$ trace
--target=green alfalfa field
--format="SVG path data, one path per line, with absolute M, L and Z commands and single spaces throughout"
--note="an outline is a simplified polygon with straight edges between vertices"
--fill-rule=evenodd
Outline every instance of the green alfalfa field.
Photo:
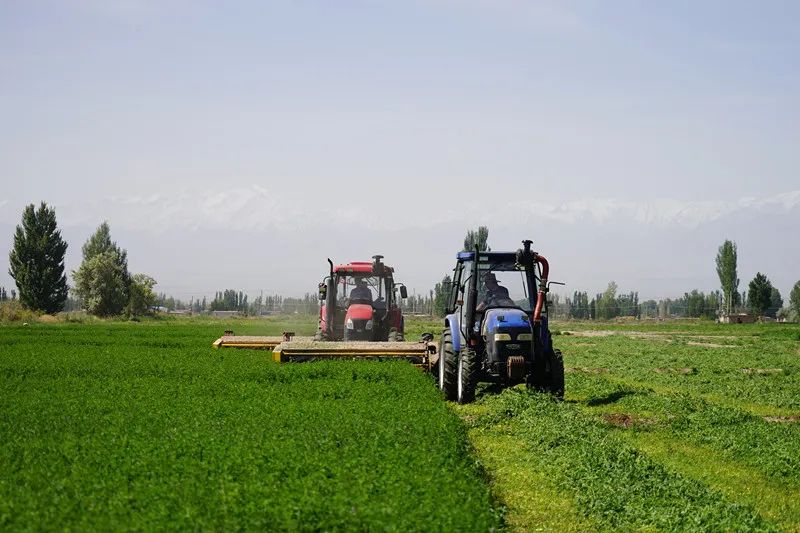
M 443 402 L 430 377 L 408 364 L 340 361 L 292 365 L 275 365 L 264 351 L 213 350 L 210 343 L 226 328 L 241 334 L 312 333 L 314 319 L 276 317 L 234 321 L 188 320 L 0 325 L 0 530 L 94 530 L 123 529 L 487 531 L 494 530 L 596 531 L 600 530 L 737 531 L 800 529 L 800 325 L 718 325 L 707 323 L 555 323 L 555 344 L 564 351 L 568 389 L 563 403 L 517 388 L 504 391 L 483 387 L 475 404 L 461 407 Z M 437 322 L 416 319 L 409 324 L 409 338 L 437 327 Z

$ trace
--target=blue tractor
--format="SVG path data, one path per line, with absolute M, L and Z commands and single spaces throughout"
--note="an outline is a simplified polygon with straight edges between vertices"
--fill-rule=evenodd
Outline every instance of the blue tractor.
M 564 398 L 564 366 L 561 352 L 553 348 L 547 319 L 548 263 L 544 257 L 531 250 L 531 241 L 524 240 L 522 249 L 515 252 L 494 252 L 466 251 L 458 253 L 447 303 L 445 326 L 442 332 L 434 371 L 438 376 L 438 384 L 448 400 L 469 404 L 475 397 L 476 385 L 480 382 L 491 382 L 503 387 L 523 383 L 535 390 L 549 393 L 558 398 Z

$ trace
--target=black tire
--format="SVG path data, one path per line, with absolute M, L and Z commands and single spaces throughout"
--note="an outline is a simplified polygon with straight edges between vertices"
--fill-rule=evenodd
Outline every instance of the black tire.
M 546 352 L 546 359 L 543 365 L 535 367 L 535 375 L 529 375 L 527 383 L 529 388 L 533 389 L 539 392 L 551 394 L 555 398 L 559 400 L 563 400 L 565 385 L 564 368 L 563 357 L 561 351 L 556 349 L 551 349 Z
M 475 394 L 478 378 L 478 361 L 476 352 L 472 349 L 464 348 L 460 353 L 458 359 L 458 375 L 457 402 L 460 404 L 465 404 L 473 402 L 475 398 Z
M 565 377 L 563 357 L 562 353 L 559 349 L 555 349 L 550 352 L 550 368 L 548 390 L 554 397 L 560 400 L 563 400 L 565 387 Z
M 454 351 L 452 341 L 452 337 L 449 328 L 444 328 L 440 342 L 438 368 L 438 383 L 439 387 L 444 393 L 445 399 L 451 401 L 456 400 L 457 388 L 457 370 L 458 364 L 457 355 Z

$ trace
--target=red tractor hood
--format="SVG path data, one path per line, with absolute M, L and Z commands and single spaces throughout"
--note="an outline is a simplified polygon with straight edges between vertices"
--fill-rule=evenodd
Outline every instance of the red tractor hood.
M 367 320 L 372 319 L 373 309 L 371 305 L 363 304 L 351 304 L 348 309 L 346 315 L 346 319 L 351 319 L 355 320 L 360 319 Z

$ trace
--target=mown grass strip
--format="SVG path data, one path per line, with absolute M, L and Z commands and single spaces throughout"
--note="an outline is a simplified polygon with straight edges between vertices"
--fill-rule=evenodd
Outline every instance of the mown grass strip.
M 578 370 L 568 370 L 567 374 L 601 374 L 597 378 L 614 384 L 622 389 L 649 391 L 664 395 L 685 396 L 691 396 L 718 406 L 745 411 L 755 416 L 768 417 L 794 416 L 800 414 L 800 408 L 785 408 L 768 405 L 737 400 L 723 394 L 711 393 L 698 393 L 686 388 L 662 385 L 644 380 L 637 380 L 618 376 L 603 372 L 593 372 L 591 368 L 582 368 Z M 573 389 L 572 399 L 578 401 L 586 401 L 585 391 Z
M 725 343 L 740 345 L 739 348 L 723 349 L 689 345 L 683 342 L 663 342 L 645 337 L 632 339 L 621 335 L 586 337 L 561 336 L 558 340 L 559 346 L 564 350 L 567 366 L 590 369 L 621 379 L 700 395 L 733 405 L 747 404 L 764 415 L 769 410 L 788 412 L 800 412 L 800 397 L 795 392 L 800 389 L 800 360 L 796 355 L 800 328 L 796 324 L 780 328 L 758 327 L 764 332 L 752 337 L 753 328 L 730 328 Z M 721 331 L 711 325 L 697 326 L 696 333 L 700 335 Z
M 574 497 L 579 512 L 597 522 L 604 529 L 627 530 L 647 528 L 675 531 L 771 531 L 777 529 L 775 525 L 765 520 L 751 507 L 730 501 L 719 492 L 669 470 L 659 463 L 613 435 L 613 431 L 582 412 L 579 407 L 566 403 L 556 404 L 548 398 L 512 388 L 498 395 L 485 395 L 481 401 L 490 411 L 471 422 L 474 429 L 504 426 L 511 435 L 525 442 L 524 451 L 533 468 L 537 468 L 559 488 Z
M 512 531 L 590 532 L 596 531 L 598 526 L 577 512 L 574 501 L 567 495 L 559 490 L 545 475 L 528 460 L 527 454 L 519 452 L 525 449 L 525 442 L 519 438 L 496 431 L 473 428 L 469 433 L 470 440 L 485 467 L 488 471 L 493 493 L 506 509 L 504 516 L 506 526 Z
M 800 489 L 796 486 L 788 486 L 752 468 L 748 468 L 737 462 L 723 459 L 716 449 L 691 444 L 671 437 L 665 432 L 620 431 L 619 436 L 635 447 L 668 467 L 686 476 L 697 480 L 722 493 L 731 500 L 750 505 L 761 515 L 774 522 L 787 531 L 800 531 Z
M 633 431 L 656 431 L 668 434 L 690 444 L 713 448 L 720 457 L 746 465 L 771 478 L 800 486 L 800 422 L 772 422 L 743 410 L 719 405 L 689 394 L 665 393 L 642 386 L 633 387 L 602 375 L 573 375 L 569 382 L 575 394 L 583 399 L 577 405 L 597 415 L 610 414 L 637 418 L 630 426 Z

